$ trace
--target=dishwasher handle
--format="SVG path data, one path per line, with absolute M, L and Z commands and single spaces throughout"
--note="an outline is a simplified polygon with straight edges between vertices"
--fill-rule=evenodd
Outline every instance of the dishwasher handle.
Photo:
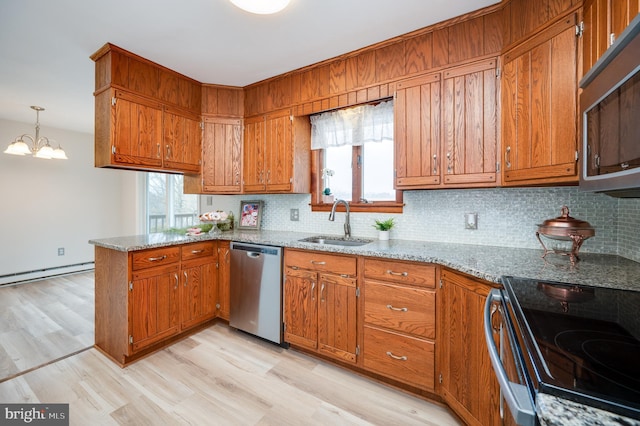
M 232 242 L 231 251 L 244 251 L 250 253 L 278 256 L 279 256 L 281 252 L 281 247 L 244 244 L 240 243 Z M 252 257 L 257 257 L 255 256 L 249 256 Z
M 257 258 L 261 257 L 261 253 L 253 251 L 250 251 L 246 252 L 247 257 L 253 258 Z
M 493 339 L 493 335 L 491 323 L 492 309 L 493 302 L 502 302 L 502 296 L 499 289 L 492 289 L 486 299 L 484 310 L 484 327 L 485 337 L 491 362 L 504 398 L 517 424 L 525 426 L 534 426 L 535 422 L 535 412 L 530 397 L 529 392 L 526 386 L 518 383 L 511 382 L 508 377 Z

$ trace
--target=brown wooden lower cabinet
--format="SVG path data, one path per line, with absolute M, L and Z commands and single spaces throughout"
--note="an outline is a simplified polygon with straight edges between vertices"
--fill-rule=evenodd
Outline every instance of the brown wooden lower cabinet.
M 435 385 L 434 375 L 435 341 L 423 339 L 370 326 L 365 324 L 364 329 L 363 356 L 364 368 L 377 373 L 426 390 L 434 391 Z
M 483 310 L 486 298 L 493 284 L 444 268 L 441 273 L 442 287 L 439 292 L 438 309 L 438 370 L 440 393 L 448 406 L 469 425 L 477 425 L 488 426 L 501 424 L 499 409 L 500 391 L 490 361 L 483 331 Z
M 119 365 L 123 366 L 157 349 L 216 317 L 216 303 L 219 296 L 218 241 L 205 241 L 162 248 L 158 248 L 129 252 L 122 252 L 101 247 L 95 247 L 95 346 Z
M 218 240 L 218 291 L 216 308 L 218 317 L 229 321 L 230 307 L 230 266 L 231 262 L 230 255 L 230 241 Z
M 284 340 L 289 343 L 347 363 L 355 364 L 357 360 L 357 304 L 358 290 L 356 276 L 356 257 L 315 252 L 286 249 L 284 256 L 284 321 L 285 327 Z
M 436 281 L 437 269 L 434 265 L 369 258 L 364 258 L 364 282 L 363 289 L 364 297 L 362 357 L 364 369 L 435 394 L 436 309 Z

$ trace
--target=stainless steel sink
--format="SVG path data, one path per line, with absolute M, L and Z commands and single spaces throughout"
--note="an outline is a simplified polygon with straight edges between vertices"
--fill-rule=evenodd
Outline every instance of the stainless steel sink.
M 317 244 L 324 244 L 342 246 L 360 246 L 368 244 L 374 241 L 372 239 L 352 238 L 344 238 L 332 236 L 314 236 L 298 240 L 301 242 L 305 242 Z

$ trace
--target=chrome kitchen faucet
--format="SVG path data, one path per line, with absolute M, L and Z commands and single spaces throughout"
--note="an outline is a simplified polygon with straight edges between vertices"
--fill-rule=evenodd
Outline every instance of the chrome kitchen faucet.
M 350 217 L 350 209 L 349 204 L 346 200 L 339 199 L 334 202 L 329 217 L 330 222 L 335 220 L 335 213 L 337 205 L 341 203 L 345 205 L 346 213 L 344 228 L 345 238 L 351 238 Z

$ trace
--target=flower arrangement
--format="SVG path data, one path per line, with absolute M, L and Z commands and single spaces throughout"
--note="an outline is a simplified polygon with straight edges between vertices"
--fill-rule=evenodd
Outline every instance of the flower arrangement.
M 220 210 L 216 210 L 203 213 L 199 217 L 200 221 L 205 223 L 203 225 L 187 229 L 187 235 L 198 235 L 203 232 L 208 232 L 202 229 L 210 224 L 211 228 L 207 231 L 210 233 L 216 233 L 222 231 L 232 230 L 234 217 L 232 212 L 227 213 L 227 212 Z

